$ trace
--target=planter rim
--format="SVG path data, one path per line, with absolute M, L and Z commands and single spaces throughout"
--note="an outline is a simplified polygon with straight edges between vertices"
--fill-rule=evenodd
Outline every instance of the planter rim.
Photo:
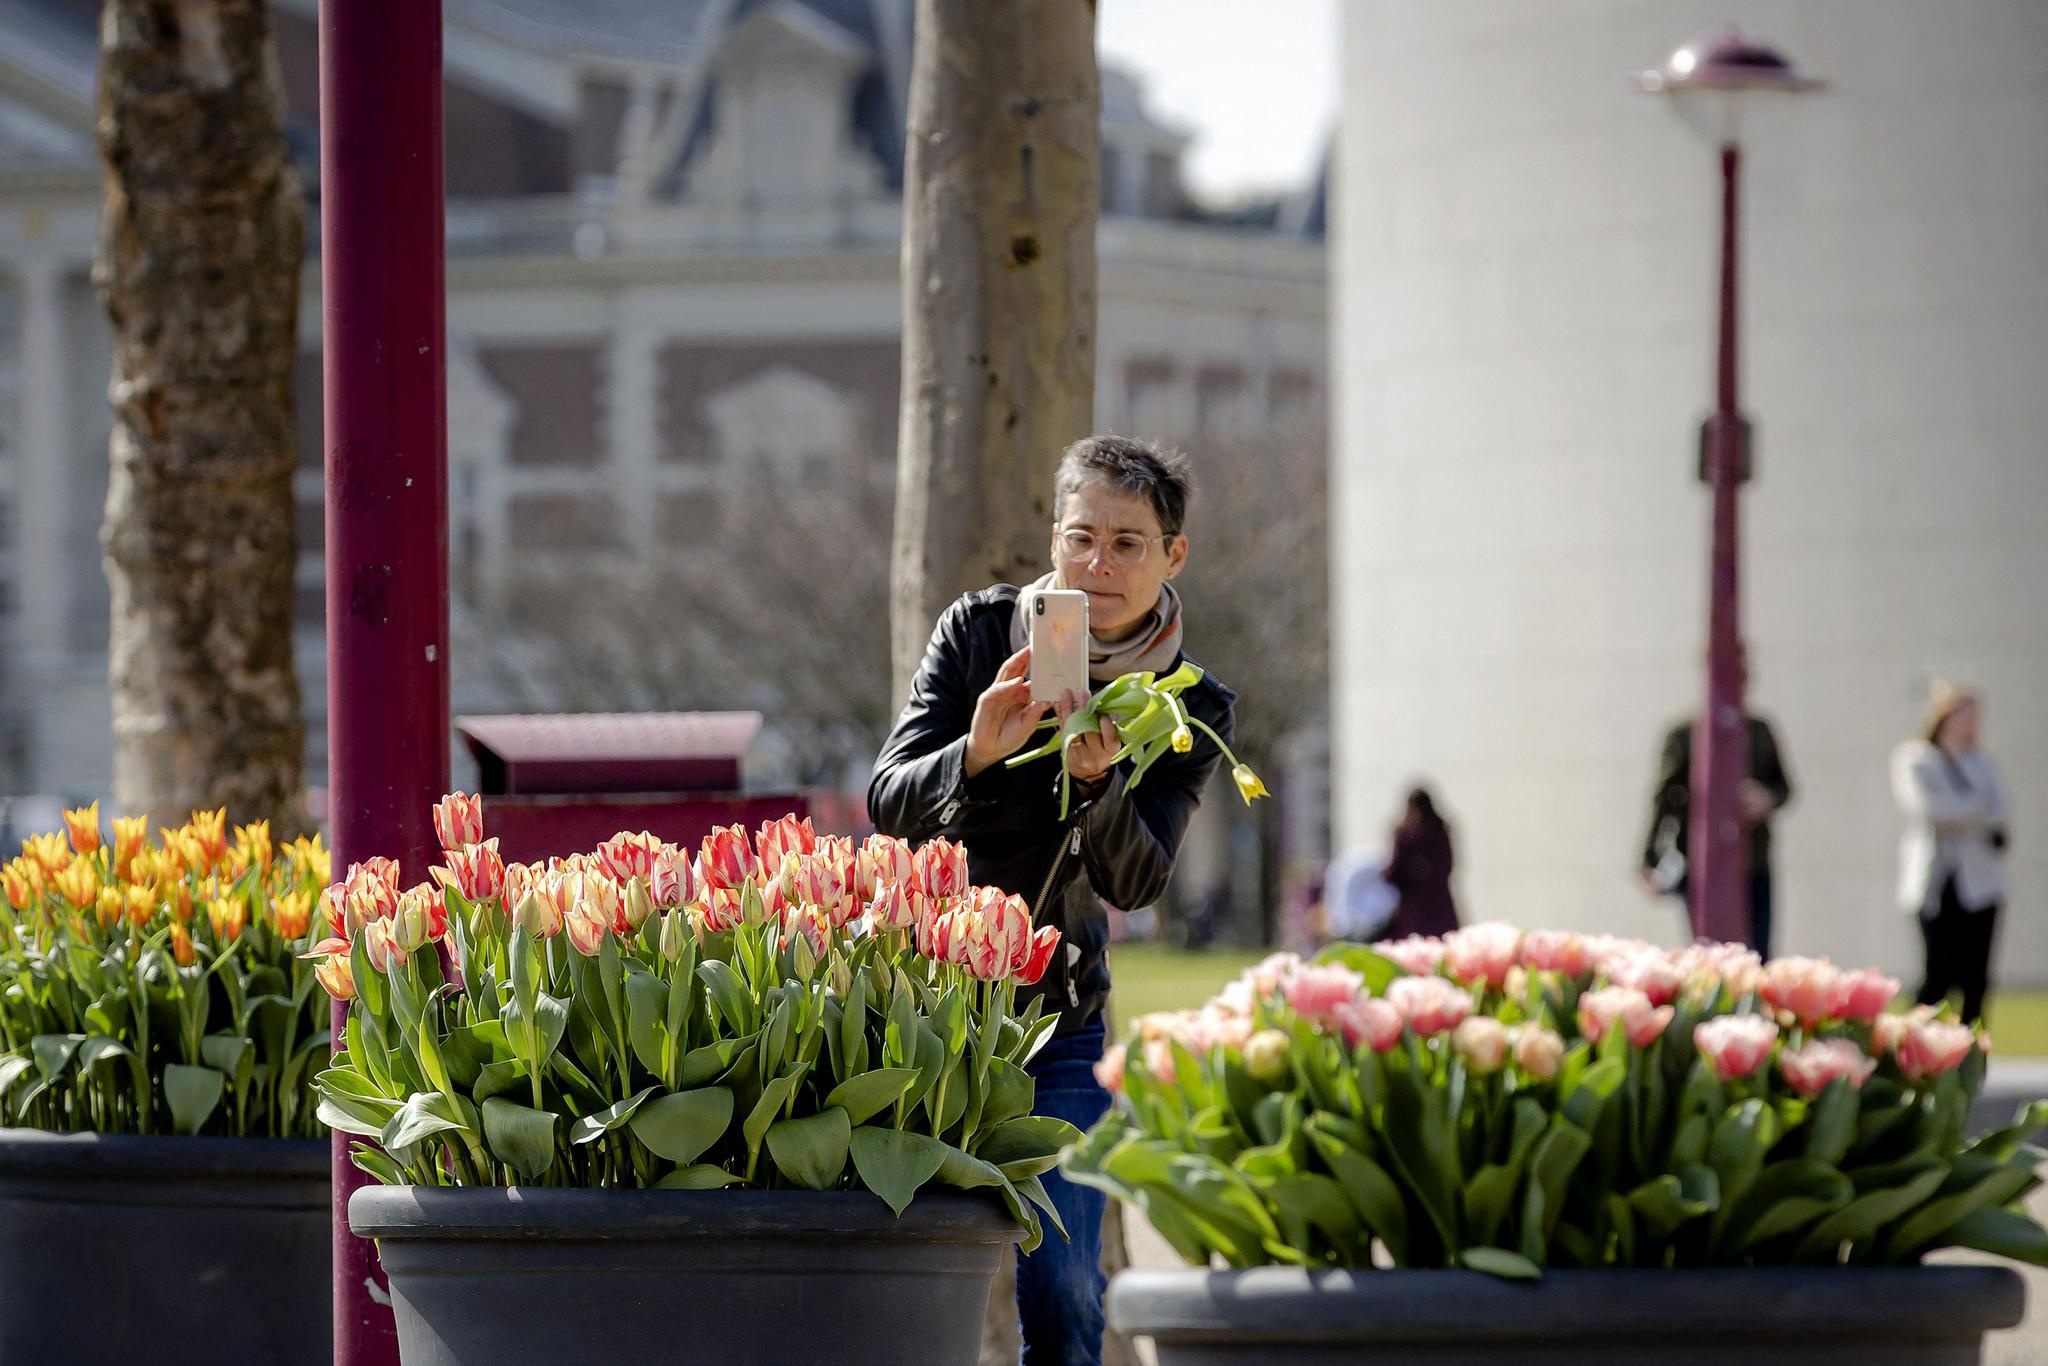
M 1772 1332 L 1849 1330 L 1907 1338 L 1968 1337 L 2019 1324 L 2025 1312 L 2026 1285 L 2015 1269 L 1994 1265 L 1943 1264 L 1930 1266 L 1555 1270 L 1537 1282 L 1512 1282 L 1469 1270 L 1310 1271 L 1300 1268 L 1136 1270 L 1119 1273 L 1109 1289 L 1109 1318 L 1123 1332 L 1185 1340 L 1246 1335 L 1278 1341 L 1526 1341 L 1536 1312 L 1560 1336 L 1607 1338 L 1663 1333 L 1687 1324 L 1766 1325 Z
M 123 1179 L 208 1180 L 212 1179 L 329 1180 L 332 1147 L 326 1139 L 238 1138 L 60 1132 L 21 1128 L 0 1128 L 0 1176 L 60 1176 L 87 1167 L 114 1168 Z
M 546 1239 L 659 1240 L 700 1237 L 834 1238 L 861 1241 L 1000 1244 L 1019 1241 L 1025 1233 L 996 1198 L 976 1193 L 945 1191 L 918 1194 L 899 1219 L 879 1197 L 867 1191 L 625 1190 L 524 1187 L 438 1187 L 369 1185 L 356 1190 L 348 1202 L 349 1225 L 358 1237 L 385 1239 Z

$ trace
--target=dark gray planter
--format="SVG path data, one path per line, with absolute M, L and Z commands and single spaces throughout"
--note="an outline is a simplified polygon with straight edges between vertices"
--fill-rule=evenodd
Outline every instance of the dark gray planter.
M 372 1186 L 351 1196 L 348 1220 L 358 1236 L 374 1237 L 392 1290 L 403 1366 L 559 1366 L 565 1362 L 624 1361 L 699 1366 L 779 1366 L 822 1360 L 837 1366 L 974 1366 L 992 1275 L 1023 1233 L 997 1201 L 953 1192 L 923 1192 L 898 1220 L 878 1197 L 862 1192 L 642 1191 Z
M 1116 1276 L 1108 1296 L 1109 1318 L 1122 1332 L 1154 1338 L 1160 1366 L 1239 1366 L 1276 1361 L 1301 1366 L 1625 1366 L 1726 1366 L 1967 1366 L 1980 1361 L 1983 1333 L 2020 1323 L 2026 1298 L 2022 1278 L 2005 1267 L 1945 1265 L 1899 1268 L 1557 1271 L 1534 1283 L 1511 1282 L 1468 1271 L 1309 1272 L 1298 1269 L 1131 1271 Z
M 68 1366 L 215 1366 L 229 1362 L 313 1366 L 331 1360 L 331 1208 L 328 1142 L 320 1141 L 117 1136 L 0 1129 L 0 1363 L 64 1363 Z

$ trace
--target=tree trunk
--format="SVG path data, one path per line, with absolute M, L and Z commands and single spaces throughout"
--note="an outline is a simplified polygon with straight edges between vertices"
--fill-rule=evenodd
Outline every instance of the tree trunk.
M 891 604 L 895 699 L 901 702 L 938 614 L 959 593 L 996 582 L 1030 582 L 1048 567 L 1052 475 L 1063 447 L 1088 433 L 1092 424 L 1096 310 L 1095 232 L 1100 200 L 1099 86 L 1093 0 L 917 0 L 905 178 L 903 379 Z
M 102 541 L 112 596 L 109 672 L 113 706 L 114 798 L 122 809 L 174 824 L 193 809 L 225 806 L 235 820 L 270 818 L 288 833 L 302 826 L 303 720 L 291 646 L 296 538 L 292 477 L 298 462 L 293 402 L 304 207 L 284 133 L 282 92 L 266 0 L 104 0 L 98 87 L 98 133 L 105 174 L 101 245 L 95 274 L 113 330 L 111 474 Z

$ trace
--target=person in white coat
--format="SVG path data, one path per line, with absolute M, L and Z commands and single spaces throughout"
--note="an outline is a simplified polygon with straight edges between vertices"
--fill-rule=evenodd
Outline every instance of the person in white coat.
M 1932 692 L 1928 721 L 1921 737 L 1901 745 L 1892 757 L 1891 776 L 1894 795 L 1907 823 L 1900 844 L 1900 908 L 1917 918 L 1925 946 L 1925 973 L 1917 997 L 1922 1004 L 1938 1004 L 1959 990 L 1965 1021 L 1980 1019 L 1988 986 L 1998 913 L 2006 891 L 2005 848 L 2008 813 L 2003 789 L 1994 766 L 1979 746 L 1980 704 L 1974 693 L 1953 684 L 1937 683 Z

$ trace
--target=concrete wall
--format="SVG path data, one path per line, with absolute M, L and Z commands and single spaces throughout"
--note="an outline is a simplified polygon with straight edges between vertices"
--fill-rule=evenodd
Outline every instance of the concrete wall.
M 1987 740 L 2012 789 L 2014 874 L 2002 955 L 2008 980 L 2048 979 L 2048 712 L 2038 696 L 2048 676 L 2048 383 L 2048 9 L 2034 0 L 1800 0 L 1790 3 L 1612 0 L 1381 0 L 1346 7 L 1334 309 L 1337 845 L 1378 844 L 1402 782 L 1427 774 L 1459 826 L 1466 914 L 1676 938 L 1677 912 L 1633 883 L 1658 735 L 1702 690 L 1707 500 L 1693 477 L 1693 426 L 1710 400 L 1716 167 L 1711 151 L 1631 78 L 1687 38 L 1736 18 L 1830 80 L 1831 90 L 1769 116 L 1749 149 L 1746 405 L 1757 424 L 1759 477 L 1746 496 L 1746 613 L 1755 705 L 1776 720 L 1800 794 L 1779 825 L 1778 947 L 1918 971 L 1918 936 L 1892 906 L 1896 817 L 1885 781 L 1888 749 L 1915 726 L 1929 676 L 1961 676 L 1987 690 Z

